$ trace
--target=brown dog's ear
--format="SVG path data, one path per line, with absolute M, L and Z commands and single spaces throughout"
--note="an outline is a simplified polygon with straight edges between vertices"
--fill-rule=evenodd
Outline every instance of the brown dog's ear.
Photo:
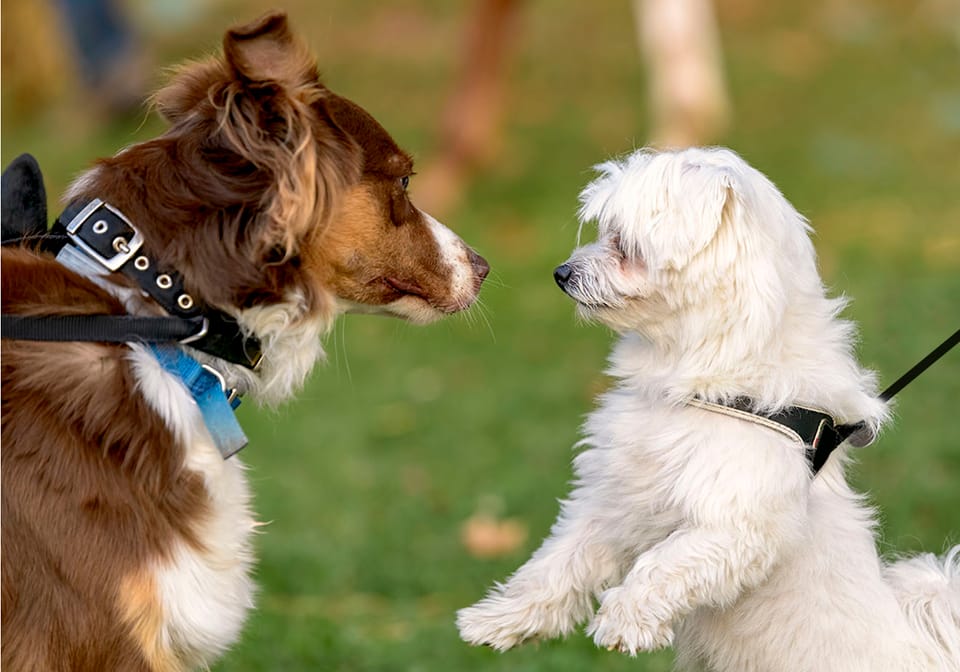
M 190 111 L 195 109 L 207 101 L 211 90 L 225 78 L 224 69 L 219 60 L 209 59 L 202 62 L 189 63 L 173 70 L 169 81 L 152 95 L 152 101 L 159 113 L 170 123 L 177 123 Z
M 289 86 L 301 84 L 309 80 L 316 72 L 315 62 L 303 42 L 290 30 L 285 12 L 273 11 L 250 23 L 230 29 L 224 36 L 223 47 L 226 61 L 237 77 L 251 83 L 276 83 Z

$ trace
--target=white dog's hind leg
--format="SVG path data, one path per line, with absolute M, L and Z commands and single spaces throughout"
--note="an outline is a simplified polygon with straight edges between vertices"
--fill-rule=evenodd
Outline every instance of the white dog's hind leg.
M 593 612 L 593 595 L 620 572 L 614 552 L 597 537 L 596 530 L 603 528 L 586 519 L 571 519 L 561 513 L 551 535 L 525 564 L 504 584 L 499 584 L 481 601 L 458 612 L 457 623 L 462 640 L 474 645 L 488 645 L 499 650 L 506 650 L 525 641 L 566 635 Z
M 939 662 L 937 669 L 946 672 L 960 672 L 960 546 L 955 546 L 942 560 L 929 553 L 898 561 L 884 569 L 885 579 L 892 587 L 903 612 L 928 655 Z

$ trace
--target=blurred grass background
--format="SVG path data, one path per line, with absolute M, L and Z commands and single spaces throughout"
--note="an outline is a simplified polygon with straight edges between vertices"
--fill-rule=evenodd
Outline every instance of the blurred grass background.
M 470 604 L 520 564 L 547 533 L 567 484 L 579 423 L 606 382 L 601 373 L 612 336 L 600 327 L 577 324 L 571 304 L 554 286 L 550 273 L 576 243 L 575 201 L 593 163 L 643 144 L 649 133 L 645 83 L 628 3 L 530 0 L 522 10 L 518 49 L 511 63 L 502 149 L 496 162 L 471 184 L 464 203 L 445 220 L 487 258 L 495 271 L 483 292 L 484 311 L 422 329 L 365 315 L 344 318 L 327 340 L 328 360 L 297 399 L 276 412 L 245 405 L 239 414 L 252 443 L 245 452 L 260 517 L 270 523 L 258 538 L 260 600 L 240 643 L 214 668 L 220 672 L 263 670 L 411 671 L 443 670 L 668 670 L 669 651 L 632 659 L 597 649 L 581 634 L 500 655 L 461 644 L 453 625 L 455 609 Z M 889 383 L 959 326 L 960 309 L 960 9 L 954 0 L 815 0 L 807 3 L 721 0 L 717 4 L 734 120 L 723 141 L 772 178 L 814 226 L 824 279 L 836 291 L 854 297 L 847 314 L 862 325 L 861 357 Z M 140 1 L 127 4 L 156 74 L 163 65 L 216 50 L 225 26 L 280 4 L 314 47 L 328 86 L 366 106 L 416 157 L 425 161 L 436 151 L 438 118 L 456 73 L 468 3 L 436 0 L 293 0 L 268 4 L 252 0 Z M 51 7 L 42 2 L 3 0 L 3 164 L 25 150 L 34 153 L 45 171 L 52 209 L 70 178 L 95 158 L 157 134 L 163 125 L 153 116 L 104 117 L 78 81 Z M 955 419 L 960 386 L 960 353 L 954 352 L 910 387 L 898 402 L 898 423 L 861 454 L 854 478 L 881 510 L 883 552 L 936 551 L 960 540 L 960 427 Z M 462 541 L 464 525 L 479 514 L 510 521 L 510 542 L 493 558 L 476 557 Z

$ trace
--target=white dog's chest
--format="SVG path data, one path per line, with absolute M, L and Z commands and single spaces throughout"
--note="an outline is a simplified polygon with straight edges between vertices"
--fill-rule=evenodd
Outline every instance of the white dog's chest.
M 576 458 L 575 467 L 582 481 L 595 486 L 619 490 L 621 495 L 650 512 L 663 508 L 662 490 L 669 486 L 670 478 L 683 468 L 688 459 L 684 445 L 684 426 L 669 409 L 657 409 L 630 399 L 612 395 L 606 406 L 599 409 L 589 417 L 587 438 L 581 443 L 586 449 Z

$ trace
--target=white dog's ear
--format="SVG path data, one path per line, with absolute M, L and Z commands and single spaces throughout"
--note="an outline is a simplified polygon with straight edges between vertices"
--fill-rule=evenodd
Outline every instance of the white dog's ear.
M 643 246 L 648 266 L 655 269 L 681 270 L 714 240 L 736 203 L 735 178 L 727 168 L 701 163 L 686 163 L 673 171 L 665 171 L 664 180 L 657 186 L 667 192 L 656 195 L 662 209 L 655 209 L 644 231 Z
M 607 222 L 622 216 L 622 205 L 618 208 L 619 201 L 615 197 L 624 177 L 625 169 L 625 164 L 618 161 L 609 161 L 593 166 L 598 176 L 581 191 L 579 198 L 581 205 L 578 214 L 582 224 L 595 219 L 600 223 Z

